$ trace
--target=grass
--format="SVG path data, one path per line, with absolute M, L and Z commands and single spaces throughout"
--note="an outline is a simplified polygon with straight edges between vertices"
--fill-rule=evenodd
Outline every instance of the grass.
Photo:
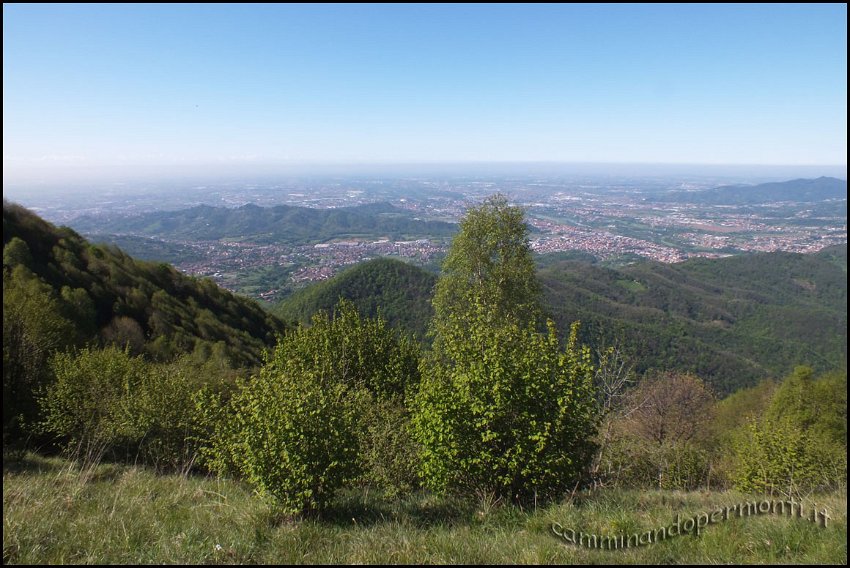
M 704 528 L 701 536 L 682 536 L 644 547 L 613 551 L 582 548 L 564 542 L 552 533 L 552 523 L 596 534 L 629 534 L 670 525 L 678 512 L 683 520 L 725 506 L 751 501 L 755 498 L 734 492 L 608 491 L 577 495 L 576 500 L 532 510 L 475 500 L 445 499 L 424 492 L 393 501 L 363 490 L 345 492 L 323 513 L 299 520 L 287 518 L 241 483 L 215 478 L 159 475 L 139 467 L 103 464 L 85 473 L 63 460 L 32 455 L 4 464 L 3 487 L 4 518 L 3 563 L 564 563 L 824 563 L 847 564 L 846 492 L 819 496 L 803 503 L 811 511 L 812 501 L 832 516 L 827 528 L 803 519 L 769 515 L 730 519 Z

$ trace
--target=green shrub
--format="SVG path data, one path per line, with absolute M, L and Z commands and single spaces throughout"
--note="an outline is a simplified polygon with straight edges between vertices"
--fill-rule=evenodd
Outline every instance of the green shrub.
M 404 437 L 403 395 L 418 383 L 418 347 L 399 337 L 380 320 L 362 319 L 350 302 L 341 301 L 333 318 L 322 312 L 314 316 L 312 327 L 301 327 L 282 338 L 256 378 L 243 382 L 228 405 L 209 392 L 198 397 L 198 406 L 208 424 L 221 423 L 205 451 L 208 465 L 220 472 L 234 472 L 243 476 L 261 491 L 275 497 L 287 513 L 298 513 L 323 507 L 338 489 L 355 480 L 365 467 L 367 472 L 363 479 L 400 490 L 405 488 L 409 482 L 404 471 L 411 456 L 395 453 L 396 448 L 411 451 Z
M 195 410 L 195 394 L 204 383 L 211 390 L 224 380 L 224 375 L 191 363 L 187 357 L 168 364 L 153 364 L 113 346 L 102 349 L 86 348 L 76 353 L 60 353 L 53 358 L 51 366 L 55 379 L 41 400 L 44 417 L 43 429 L 63 440 L 65 450 L 79 458 L 96 459 L 104 455 L 152 465 L 159 469 L 185 471 L 194 466 L 202 425 Z
M 361 441 L 362 482 L 382 490 L 390 496 L 408 493 L 419 486 L 420 479 L 418 475 L 419 451 L 411 430 L 410 414 L 400 401 L 382 401 L 368 406 L 362 414 Z
M 213 440 L 211 464 L 221 470 L 234 469 L 261 491 L 276 498 L 284 511 L 293 514 L 320 508 L 333 496 L 334 492 L 356 476 L 359 450 L 358 414 L 362 407 L 364 391 L 356 392 L 342 382 L 325 378 L 316 373 L 294 372 L 286 368 L 283 349 L 280 345 L 257 377 L 241 384 L 241 388 L 231 401 L 232 414 L 226 415 L 223 433 Z
M 846 374 L 831 374 L 819 380 L 814 379 L 811 369 L 799 366 L 776 390 L 763 416 L 750 420 L 746 426 L 739 430 L 733 444 L 735 459 L 732 476 L 735 486 L 744 491 L 775 493 L 793 497 L 818 489 L 831 489 L 846 485 Z
M 593 370 L 588 349 L 577 347 L 577 325 L 573 326 L 566 349 L 561 351 L 554 327 L 550 321 L 548 334 L 540 334 L 529 328 L 521 329 L 515 325 L 488 327 L 470 322 L 465 342 L 445 341 L 442 359 L 435 357 L 424 366 L 423 381 L 414 412 L 414 431 L 422 450 L 422 476 L 432 489 L 471 491 L 513 498 L 537 494 L 553 496 L 573 488 L 585 471 L 594 449 L 591 439 L 595 431 L 596 412 L 592 388 Z M 461 337 L 459 328 L 453 336 Z
M 65 440 L 67 450 L 79 457 L 98 457 L 107 451 L 116 452 L 119 448 L 130 449 L 135 441 L 140 440 L 144 434 L 144 428 L 137 411 L 136 406 L 147 378 L 148 366 L 141 358 L 131 357 L 126 351 L 111 347 L 103 349 L 85 348 L 75 353 L 59 353 L 50 361 L 55 380 L 47 390 L 42 402 L 45 430 Z

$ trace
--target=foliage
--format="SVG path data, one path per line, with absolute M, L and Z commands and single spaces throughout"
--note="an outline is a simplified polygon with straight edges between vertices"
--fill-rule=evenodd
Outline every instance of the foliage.
M 382 490 L 386 496 L 393 497 L 410 493 L 420 485 L 420 478 L 418 474 L 419 456 L 419 448 L 415 441 L 411 426 L 410 413 L 400 400 L 387 400 L 374 402 L 362 410 L 360 432 L 360 458 L 363 484 Z
M 538 290 L 522 210 L 508 206 L 504 196 L 495 196 L 468 212 L 446 258 L 434 299 L 434 352 L 423 364 L 423 382 L 413 410 L 414 432 L 421 447 L 423 481 L 436 490 L 464 490 L 512 498 L 539 494 L 553 496 L 575 486 L 584 472 L 591 455 L 596 413 L 593 389 L 594 372 L 588 349 L 577 347 L 577 325 L 573 325 L 566 349 L 562 352 L 553 323 L 548 322 L 546 333 L 537 332 Z
M 365 421 L 363 417 L 369 407 L 398 403 L 417 382 L 418 347 L 387 328 L 383 320 L 362 319 L 351 303 L 340 301 L 333 318 L 322 312 L 314 316 L 312 328 L 302 327 L 282 338 L 257 377 L 241 384 L 227 409 L 207 395 L 210 419 L 223 421 L 221 433 L 215 436 L 208 451 L 210 465 L 220 471 L 235 470 L 264 492 L 274 496 L 288 513 L 295 513 L 323 507 L 336 491 L 359 474 L 363 461 L 360 450 L 361 443 L 367 444 L 367 462 L 395 450 L 395 446 L 381 447 L 380 443 L 389 439 L 379 432 L 362 432 L 365 426 L 387 429 L 387 425 L 376 419 Z M 395 455 L 386 457 L 394 460 L 405 459 Z
M 768 378 L 779 379 L 794 365 L 805 364 L 820 372 L 846 367 L 847 323 L 846 244 L 813 254 L 767 253 L 716 259 L 695 259 L 672 266 L 644 260 L 617 269 L 571 260 L 552 260 L 557 254 L 538 257 L 542 307 L 562 330 L 578 319 L 582 323 L 580 341 L 592 345 L 620 345 L 634 363 L 638 376 L 657 369 L 695 374 L 705 380 L 718 395 L 724 396 Z M 278 314 L 289 320 L 304 320 L 320 309 L 330 309 L 340 296 L 353 300 L 363 314 L 375 315 L 379 308 L 389 323 L 421 336 L 429 318 L 427 276 L 408 266 L 409 278 L 399 267 L 398 278 L 381 261 L 357 266 L 324 283 L 312 285 L 281 303 Z M 462 310 L 467 303 L 459 302 L 454 308 Z
M 50 361 L 55 381 L 47 390 L 42 402 L 44 413 L 44 426 L 47 431 L 66 440 L 66 448 L 82 456 L 103 454 L 106 450 L 129 446 L 131 441 L 140 439 L 143 435 L 134 407 L 146 378 L 147 367 L 143 359 L 131 357 L 126 351 L 112 347 L 104 349 L 85 348 L 78 353 L 59 353 Z
M 286 362 L 286 368 L 299 372 L 317 373 L 322 377 L 331 377 L 347 385 L 364 387 L 381 400 L 404 396 L 409 389 L 415 389 L 419 380 L 418 364 L 419 358 L 419 346 L 407 337 L 388 327 L 387 322 L 380 316 L 374 319 L 361 316 L 353 303 L 341 298 L 332 316 L 325 312 L 320 312 L 313 316 L 311 327 L 302 326 L 283 337 L 278 347 L 279 354 Z
M 474 320 L 466 331 L 467 342 L 445 342 L 445 360 L 432 360 L 425 365 L 422 386 L 415 408 L 414 425 L 417 438 L 422 446 L 422 475 L 429 486 L 437 490 L 455 489 L 489 493 L 510 497 L 525 497 L 537 493 L 552 497 L 574 487 L 586 469 L 593 450 L 590 440 L 595 429 L 596 408 L 593 399 L 593 372 L 589 349 L 577 347 L 577 326 L 573 327 L 565 350 L 561 351 L 554 327 L 550 322 L 548 333 L 542 334 L 515 324 L 489 328 Z
M 745 491 L 777 493 L 792 497 L 816 489 L 832 488 L 846 484 L 846 374 L 832 373 L 816 381 L 810 368 L 798 367 L 776 390 L 763 416 L 752 420 L 740 431 L 734 445 L 736 461 L 733 474 L 735 486 Z
M 478 316 L 485 315 L 486 321 L 477 320 L 479 325 L 496 326 L 506 322 L 516 322 L 522 328 L 540 316 L 539 288 L 528 240 L 528 228 L 524 222 L 524 214 L 521 208 L 509 206 L 506 197 L 495 194 L 479 206 L 470 208 L 460 223 L 460 230 L 453 240 L 442 266 L 442 272 L 436 286 L 433 302 L 435 311 L 434 326 L 436 337 L 449 341 L 454 328 L 453 321 L 472 321 Z
M 60 438 L 66 451 L 74 457 L 84 460 L 96 460 L 104 456 L 149 464 L 159 469 L 187 471 L 194 465 L 201 428 L 194 409 L 194 398 L 202 380 L 209 390 L 224 380 L 224 376 L 216 373 L 208 366 L 199 367 L 186 358 L 167 364 L 154 364 L 130 355 L 128 350 L 109 347 L 103 349 L 85 348 L 76 353 L 59 353 L 50 362 L 55 381 L 46 390 L 41 400 L 44 418 L 43 429 Z
M 285 326 L 275 317 L 265 312 L 253 301 L 236 296 L 218 287 L 211 281 L 184 276 L 168 265 L 134 260 L 115 247 L 92 245 L 68 228 L 56 228 L 23 208 L 4 202 L 4 274 L 9 274 L 19 266 L 25 267 L 50 289 L 59 302 L 57 312 L 69 320 L 76 330 L 72 342 L 79 347 L 89 342 L 123 346 L 129 343 L 134 351 L 163 362 L 206 345 L 223 344 L 231 362 L 247 366 L 259 364 L 262 349 L 273 344 L 276 334 L 285 331 Z
M 279 347 L 251 383 L 244 383 L 232 400 L 233 413 L 230 418 L 233 422 L 225 427 L 232 435 L 214 441 L 212 465 L 220 467 L 232 464 L 240 474 L 262 492 L 275 497 L 284 511 L 293 514 L 322 507 L 339 488 L 356 476 L 358 452 L 357 415 L 363 403 L 361 399 L 364 392 L 319 374 L 288 369 Z
M 415 266 L 394 259 L 382 258 L 360 263 L 323 282 L 309 286 L 280 302 L 274 309 L 274 313 L 285 321 L 299 321 L 306 324 L 317 311 L 331 311 L 341 297 L 352 302 L 362 315 L 374 318 L 380 315 L 390 326 L 423 338 L 433 313 L 430 300 L 437 279 L 433 274 Z
M 62 303 L 55 295 L 53 289 L 39 280 L 24 264 L 17 264 L 13 268 L 4 264 L 3 281 L 3 421 L 4 443 L 17 444 L 22 438 L 33 433 L 31 426 L 38 420 L 36 394 L 49 383 L 50 378 L 47 363 L 52 354 L 66 347 L 74 340 L 74 328 L 70 321 L 62 316 Z M 8 255 L 4 252 L 4 261 L 9 257 L 18 257 L 26 251 L 25 246 L 21 240 L 11 242 L 6 248 L 17 249 L 19 253 Z
M 819 372 L 846 367 L 847 323 L 846 245 L 815 254 L 765 253 L 718 259 L 695 259 L 672 265 L 643 261 L 616 270 L 580 262 L 560 262 L 543 269 L 539 273 L 544 293 L 544 305 L 560 327 L 576 320 L 582 321 L 582 342 L 601 344 L 620 344 L 628 349 L 638 374 L 660 369 L 692 373 L 702 377 L 718 395 L 726 395 L 769 378 L 779 378 L 796 364 L 807 364 Z

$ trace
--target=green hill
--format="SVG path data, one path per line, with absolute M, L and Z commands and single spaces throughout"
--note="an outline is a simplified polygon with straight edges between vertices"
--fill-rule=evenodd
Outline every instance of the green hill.
M 263 348 L 274 344 L 276 335 L 286 330 L 284 324 L 250 299 L 237 296 L 219 287 L 210 280 L 187 277 L 166 264 L 135 260 L 116 247 L 93 245 L 67 227 L 57 228 L 24 208 L 4 202 L 3 212 L 4 268 L 4 305 L 12 300 L 6 291 L 19 290 L 23 298 L 41 294 L 44 302 L 53 302 L 72 326 L 78 343 L 119 342 L 162 361 L 185 352 L 218 353 L 237 367 L 260 364 Z
M 75 219 L 73 223 L 75 229 L 86 234 L 130 234 L 192 240 L 246 239 L 259 243 L 272 243 L 296 245 L 317 243 L 336 238 L 374 238 L 386 236 L 393 240 L 402 240 L 415 237 L 441 237 L 453 235 L 457 227 L 451 223 L 417 220 L 407 211 L 386 204 L 379 203 L 353 207 L 322 209 L 289 206 L 261 207 L 251 204 L 236 208 L 220 208 L 203 205 L 184 210 L 151 212 L 138 215 L 116 215 L 109 217 L 86 216 Z
M 584 338 L 594 344 L 620 344 L 631 353 L 640 372 L 653 368 L 687 370 L 707 379 L 721 394 L 752 385 L 761 378 L 785 376 L 795 365 L 805 364 L 822 371 L 846 367 L 847 306 L 846 299 L 846 244 L 817 254 L 767 253 L 712 260 L 698 259 L 675 265 L 645 262 L 616 270 L 575 262 L 563 262 L 540 272 L 546 303 L 559 327 L 580 319 Z
M 805 364 L 822 371 L 846 367 L 847 306 L 846 301 L 846 244 L 814 254 L 768 253 L 716 259 L 699 259 L 673 265 L 645 261 L 615 270 L 582 261 L 538 257 L 538 275 L 542 283 L 544 306 L 561 329 L 567 329 L 571 321 L 581 320 L 583 341 L 595 346 L 619 344 L 631 357 L 639 372 L 657 369 L 692 371 L 708 381 L 719 393 L 729 393 L 767 377 L 782 378 L 796 365 Z M 379 260 L 362 263 L 322 283 L 310 286 L 280 303 L 274 312 L 286 320 L 305 321 L 319 309 L 331 309 L 340 296 L 354 301 L 363 313 L 374 314 L 378 308 L 394 324 L 422 337 L 431 314 L 430 299 L 435 277 L 424 270 L 395 261 Z
M 379 311 L 390 325 L 406 330 L 423 339 L 433 311 L 431 305 L 431 294 L 436 281 L 436 275 L 417 267 L 394 259 L 380 258 L 355 265 L 330 279 L 301 290 L 279 303 L 274 309 L 274 313 L 284 320 L 306 322 L 319 310 L 331 311 L 341 297 L 353 301 L 360 313 L 374 318 Z

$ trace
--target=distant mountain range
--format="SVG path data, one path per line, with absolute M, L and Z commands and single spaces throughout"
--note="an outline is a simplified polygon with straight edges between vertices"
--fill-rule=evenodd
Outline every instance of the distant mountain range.
M 806 364 L 822 371 L 846 367 L 847 315 L 846 244 L 809 255 L 776 252 L 717 259 L 698 259 L 674 265 L 646 261 L 619 269 L 605 268 L 588 262 L 572 260 L 549 262 L 537 272 L 544 290 L 543 305 L 563 333 L 574 320 L 582 321 L 582 341 L 597 347 L 618 344 L 629 354 L 639 373 L 654 368 L 693 372 L 709 382 L 718 393 L 727 394 L 766 377 L 783 377 L 797 365 Z M 306 320 L 319 309 L 330 310 L 340 296 L 354 301 L 363 312 L 374 316 L 379 305 L 388 321 L 422 338 L 431 314 L 430 301 L 436 276 L 424 270 L 395 261 L 378 260 L 362 263 L 322 283 L 311 286 L 282 301 L 273 311 L 285 320 Z
M 336 238 L 368 238 L 387 237 L 393 240 L 427 237 L 444 237 L 453 235 L 457 229 L 456 225 L 444 222 L 417 220 L 410 212 L 385 203 L 378 203 L 345 208 L 321 209 L 289 206 L 261 207 L 251 204 L 236 208 L 222 208 L 203 205 L 184 210 L 152 212 L 139 215 L 85 216 L 75 219 L 72 224 L 75 230 L 90 234 L 130 234 L 190 240 L 217 240 L 225 238 L 249 240 L 256 243 L 301 244 L 312 244 Z
M 798 179 L 782 182 L 773 182 L 750 186 L 746 185 L 723 186 L 707 190 L 691 191 L 675 191 L 659 197 L 659 201 L 693 203 L 711 205 L 749 205 L 784 201 L 808 203 L 847 198 L 847 181 L 830 177 L 821 177 L 816 179 Z

